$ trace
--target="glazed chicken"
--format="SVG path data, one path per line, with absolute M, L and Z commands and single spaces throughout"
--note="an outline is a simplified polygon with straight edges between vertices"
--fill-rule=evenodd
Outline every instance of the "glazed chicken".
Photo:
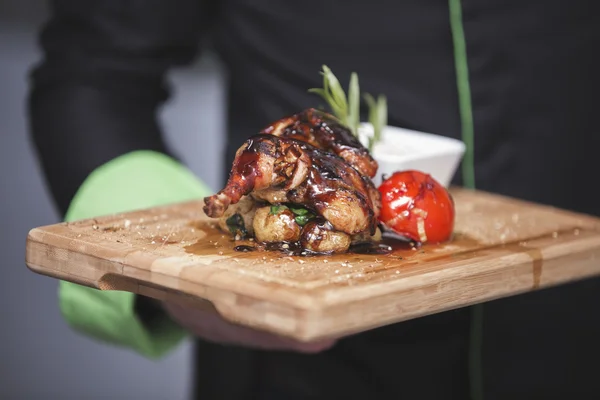
M 279 120 L 263 129 L 260 133 L 295 139 L 306 142 L 318 148 L 332 152 L 339 156 L 361 173 L 372 179 L 375 175 L 379 166 L 368 151 L 352 133 L 348 128 L 339 123 L 335 117 L 322 111 L 311 108 L 299 113 Z
M 345 251 L 351 244 L 359 239 L 363 241 L 378 237 L 377 218 L 381 203 L 380 193 L 369 178 L 376 172 L 376 164 L 363 146 L 346 134 L 343 126 L 336 126 L 327 114 L 310 109 L 304 112 L 280 121 L 246 140 L 236 153 L 228 181 L 225 187 L 215 195 L 205 198 L 204 212 L 210 217 L 220 219 L 220 226 L 238 236 L 254 236 L 260 243 L 294 243 L 311 252 L 326 253 Z

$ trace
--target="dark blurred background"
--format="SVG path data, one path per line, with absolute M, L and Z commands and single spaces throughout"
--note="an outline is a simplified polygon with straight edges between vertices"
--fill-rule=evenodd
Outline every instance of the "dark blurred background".
M 189 389 L 190 343 L 186 343 L 164 360 L 152 362 L 125 350 L 101 344 L 73 332 L 62 320 L 57 305 L 57 281 L 34 274 L 27 269 L 24 262 L 25 241 L 28 230 L 37 226 L 60 222 L 49 198 L 28 139 L 25 106 L 28 71 L 39 58 L 36 35 L 46 17 L 45 2 L 32 0 L 0 0 L 0 240 L 1 267 L 0 286 L 0 399 L 59 399 L 63 400 L 124 399 L 185 399 Z M 216 187 L 220 178 L 214 165 L 219 160 L 223 125 L 223 80 L 218 61 L 210 54 L 205 54 L 194 66 L 173 72 L 171 77 L 177 96 L 166 106 L 162 117 L 167 137 L 189 166 L 212 187 Z

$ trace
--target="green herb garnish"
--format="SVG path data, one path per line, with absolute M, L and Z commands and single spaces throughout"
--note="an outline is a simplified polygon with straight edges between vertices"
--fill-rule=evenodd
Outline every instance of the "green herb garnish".
M 305 215 L 309 214 L 309 211 L 307 209 L 303 208 L 299 208 L 291 206 L 289 208 L 294 214 L 299 215 Z
M 275 215 L 282 211 L 286 210 L 290 210 L 294 215 L 295 221 L 301 226 L 303 226 L 316 216 L 312 211 L 300 206 L 292 205 L 276 204 L 278 205 L 271 205 L 270 210 L 270 214 Z
M 299 215 L 295 217 L 295 220 L 298 225 L 303 226 L 310 221 L 311 218 L 309 216 L 305 215 Z
M 369 151 L 372 151 L 374 145 L 381 140 L 381 132 L 387 124 L 387 101 L 385 95 L 379 95 L 376 101 L 372 95 L 366 93 L 364 96 L 366 102 L 369 109 L 368 115 L 369 121 L 373 127 L 373 136 L 369 140 Z
M 276 214 L 288 208 L 287 206 L 282 204 L 277 204 L 279 205 L 272 205 L 270 208 L 270 214 Z
M 226 220 L 226 224 L 228 228 L 232 235 L 236 236 L 239 234 L 241 238 L 246 237 L 247 233 L 243 217 L 237 213 L 231 216 Z
M 320 73 L 323 77 L 323 88 L 314 88 L 307 90 L 311 93 L 319 94 L 324 99 L 331 109 L 331 113 L 339 119 L 341 123 L 350 127 L 348 123 L 348 104 L 344 90 L 339 81 L 329 68 L 324 64 Z
M 289 206 L 289 208 L 295 215 L 295 221 L 299 224 L 297 225 L 303 226 L 316 216 L 314 213 L 307 209 L 302 207 L 293 206 Z
M 354 72 L 352 72 L 350 80 L 348 94 L 349 108 L 348 106 L 347 124 L 354 135 L 357 136 L 360 122 L 360 92 L 358 80 L 358 75 Z
M 330 108 L 332 113 L 343 125 L 347 126 L 354 136 L 358 138 L 358 129 L 360 125 L 360 90 L 358 76 L 355 72 L 351 73 L 347 98 L 345 92 L 339 81 L 328 66 L 323 65 L 320 73 L 323 77 L 323 88 L 315 88 L 309 89 L 309 93 L 315 93 L 323 98 Z M 369 109 L 369 121 L 373 126 L 374 134 L 369 140 L 368 150 L 372 152 L 374 144 L 381 140 L 381 133 L 383 129 L 387 124 L 387 101 L 385 96 L 380 95 L 376 102 L 370 94 L 363 95 Z

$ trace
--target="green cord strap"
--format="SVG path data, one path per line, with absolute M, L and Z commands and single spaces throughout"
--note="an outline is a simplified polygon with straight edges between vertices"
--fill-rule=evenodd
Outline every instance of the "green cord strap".
M 462 9 L 461 0 L 449 0 L 450 24 L 453 39 L 455 64 L 461 121 L 462 139 L 466 147 L 465 153 L 462 163 L 462 173 L 464 186 L 471 189 L 475 189 L 474 155 L 474 128 L 467 57 L 466 42 L 462 20 Z M 479 304 L 472 307 L 470 339 L 469 363 L 472 400 L 483 400 L 482 360 L 483 324 L 483 305 Z
M 465 154 L 462 163 L 462 170 L 464 187 L 475 189 L 474 159 L 474 131 L 471 99 L 466 44 L 465 36 L 462 21 L 462 13 L 461 0 L 449 0 L 450 18 L 450 23 L 453 39 L 455 64 L 457 79 L 457 85 L 459 100 L 459 105 L 462 129 L 462 139 L 466 146 Z

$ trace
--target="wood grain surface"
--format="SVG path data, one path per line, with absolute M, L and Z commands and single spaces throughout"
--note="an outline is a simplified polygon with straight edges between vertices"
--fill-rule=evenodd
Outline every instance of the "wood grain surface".
M 156 298 L 212 308 L 231 321 L 305 341 L 354 333 L 416 317 L 582 279 L 600 274 L 600 219 L 482 192 L 451 188 L 458 209 L 454 240 L 442 245 L 424 245 L 420 250 L 401 245 L 388 255 L 349 254 L 311 257 L 289 256 L 276 252 L 234 252 L 235 244 L 203 213 L 201 200 L 69 223 L 63 223 L 31 229 L 27 239 L 26 262 L 31 271 L 103 290 L 124 290 Z

